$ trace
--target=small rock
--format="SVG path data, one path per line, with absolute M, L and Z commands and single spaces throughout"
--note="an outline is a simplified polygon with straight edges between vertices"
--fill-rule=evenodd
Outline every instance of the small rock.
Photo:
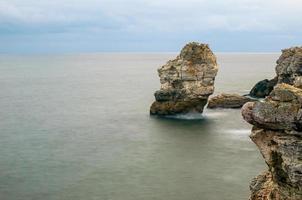
M 237 94 L 230 94 L 222 93 L 222 94 L 215 96 L 211 98 L 210 99 L 207 107 L 210 108 L 240 108 L 246 103 L 251 101 L 255 101 L 255 100 L 248 97 L 239 95 Z
M 251 96 L 257 98 L 263 98 L 269 95 L 271 91 L 272 91 L 274 87 L 277 83 L 277 78 L 276 78 L 269 80 L 267 79 L 260 81 L 253 87 L 249 94 Z

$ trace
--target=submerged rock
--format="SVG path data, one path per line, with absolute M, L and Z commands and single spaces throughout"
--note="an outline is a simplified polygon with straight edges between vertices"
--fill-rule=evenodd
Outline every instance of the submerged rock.
M 221 94 L 220 94 L 211 98 L 210 99 L 207 107 L 210 108 L 240 108 L 246 103 L 252 101 L 256 101 L 246 96 L 242 96 L 237 94 L 229 94 L 223 93 Z
M 244 119 L 251 124 L 254 125 L 250 137 L 252 140 L 258 147 L 268 167 L 268 171 L 264 174 L 260 175 L 253 180 L 250 186 L 251 192 L 252 192 L 250 200 L 267 200 L 271 199 L 278 200 L 302 200 L 302 90 L 287 84 L 278 84 L 267 98 L 262 102 L 250 102 L 245 104 L 242 109 L 242 114 Z
M 254 86 L 250 92 L 250 96 L 259 98 L 263 98 L 269 95 L 269 94 L 273 89 L 274 86 L 278 83 L 286 83 L 292 85 L 296 87 L 302 88 L 302 47 L 291 47 L 293 48 L 283 49 L 281 55 L 277 61 L 277 64 L 275 68 L 276 73 L 276 77 L 274 79 L 268 80 L 267 79 L 260 81 Z
M 215 55 L 214 55 L 207 44 L 202 44 L 194 42 L 188 44 L 182 49 L 180 54 L 173 60 L 168 61 L 165 65 L 158 69 L 158 73 L 160 78 L 161 88 L 154 93 L 156 101 L 151 105 L 150 114 L 155 115 L 169 115 L 193 112 L 203 113 L 203 109 L 207 102 L 208 98 L 214 91 L 214 82 L 218 69 Z

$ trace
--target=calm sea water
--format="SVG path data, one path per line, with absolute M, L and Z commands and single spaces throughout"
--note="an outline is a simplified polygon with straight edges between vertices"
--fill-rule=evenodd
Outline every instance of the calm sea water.
M 203 119 L 196 120 L 162 119 L 149 116 L 149 107 L 154 99 L 153 94 L 159 87 L 159 81 L 156 70 L 161 65 L 176 55 L 173 54 L 85 54 L 81 55 L 47 56 L 0 56 L 0 167 L 0 200 L 153 200 L 237 200 L 248 199 L 250 179 L 265 169 L 265 164 L 257 149 L 248 137 L 251 127 L 240 118 L 240 110 L 205 110 Z M 278 54 L 218 54 L 220 68 L 216 81 L 216 93 L 227 92 L 247 93 L 254 83 L 261 79 L 273 77 L 275 64 Z

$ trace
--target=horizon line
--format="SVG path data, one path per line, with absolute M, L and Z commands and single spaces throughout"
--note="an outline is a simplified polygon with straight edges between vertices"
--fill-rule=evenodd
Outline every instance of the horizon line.
M 43 52 L 39 53 L 35 52 L 25 53 L 1 53 L 0 51 L 0 56 L 29 56 L 42 55 L 40 56 L 47 55 L 72 55 L 99 54 L 178 54 L 181 52 L 179 51 L 166 51 L 168 52 L 161 51 L 155 52 L 157 51 L 153 51 L 147 52 L 149 51 L 143 52 L 131 51 L 111 51 L 105 52 L 101 51 L 98 51 L 94 52 Z M 273 52 L 262 51 L 256 52 L 258 51 L 236 51 L 232 52 L 226 51 L 213 51 L 214 54 L 279 54 L 281 53 L 281 49 L 280 51 L 271 51 Z

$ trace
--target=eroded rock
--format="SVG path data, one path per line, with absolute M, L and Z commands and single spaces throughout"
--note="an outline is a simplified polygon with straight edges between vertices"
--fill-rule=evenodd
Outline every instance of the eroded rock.
M 150 110 L 150 114 L 155 115 L 169 115 L 192 112 L 197 112 L 202 113 L 203 109 L 207 102 L 208 98 L 214 91 L 214 82 L 218 69 L 215 55 L 214 55 L 207 44 L 202 44 L 194 42 L 188 44 L 182 49 L 180 54 L 173 60 L 168 61 L 165 65 L 159 68 L 158 72 L 160 79 L 161 86 L 160 90 L 156 91 L 154 95 L 156 100 L 151 106 Z
M 251 96 L 257 98 L 263 98 L 269 95 L 271 91 L 272 91 L 274 87 L 277 83 L 277 78 L 275 78 L 270 80 L 266 79 L 263 80 L 258 82 L 252 89 L 249 94 Z
M 281 55 L 277 61 L 276 71 L 278 79 L 278 83 L 285 83 L 299 87 L 302 85 L 301 79 L 302 77 L 302 47 L 294 47 L 282 50 L 282 54 Z
M 254 86 L 250 92 L 251 97 L 263 98 L 269 95 L 269 94 L 273 89 L 274 86 L 279 83 L 284 83 L 292 85 L 299 88 L 302 88 L 302 47 L 291 47 L 293 48 L 283 49 L 281 55 L 277 61 L 277 64 L 275 68 L 276 73 L 276 77 L 270 80 L 265 79 L 265 80 L 260 81 Z
M 210 98 L 208 104 L 207 108 L 240 108 L 246 103 L 252 101 L 256 101 L 246 96 L 242 96 L 238 94 L 229 94 L 223 93 L 221 94 L 220 94 Z
M 302 90 L 287 84 L 278 84 L 268 97 L 262 102 L 251 102 L 244 105 L 242 109 L 243 118 L 248 122 L 259 127 L 271 129 L 276 130 L 295 130 L 302 131 L 302 119 L 301 121 L 302 113 L 301 107 L 302 101 Z
M 302 120 L 301 116 L 302 98 L 302 89 L 283 83 L 284 84 L 278 84 L 267 98 L 261 102 L 249 102 L 244 105 L 242 109 L 243 118 L 248 122 L 254 125 L 250 137 L 259 149 L 268 167 L 268 172 L 258 176 L 251 182 L 251 200 L 267 200 L 271 199 L 278 200 L 302 200 Z

